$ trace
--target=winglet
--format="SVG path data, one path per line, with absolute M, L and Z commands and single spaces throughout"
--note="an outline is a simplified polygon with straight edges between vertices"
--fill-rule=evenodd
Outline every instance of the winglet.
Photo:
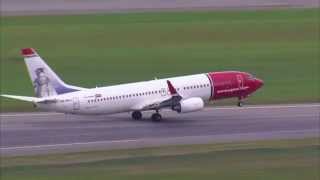
M 169 89 L 169 91 L 171 95 L 177 95 L 177 91 L 176 90 L 172 84 L 169 80 L 167 80 L 167 84 Z
M 38 55 L 34 49 L 32 48 L 25 48 L 21 49 L 21 55 L 23 55 L 25 57 L 33 57 L 38 56 Z

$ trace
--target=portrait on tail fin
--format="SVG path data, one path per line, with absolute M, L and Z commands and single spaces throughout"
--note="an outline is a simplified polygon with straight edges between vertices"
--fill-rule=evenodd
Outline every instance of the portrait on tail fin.
M 34 81 L 34 86 L 37 98 L 38 97 L 45 97 L 57 94 L 55 92 L 55 91 L 50 82 L 50 78 L 46 75 L 45 70 L 44 68 L 38 68 L 35 70 L 36 78 Z

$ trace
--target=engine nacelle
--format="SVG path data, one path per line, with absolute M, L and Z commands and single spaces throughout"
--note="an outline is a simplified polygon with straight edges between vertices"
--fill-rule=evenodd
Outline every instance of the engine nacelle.
M 201 98 L 195 97 L 196 98 L 192 98 L 186 99 L 181 101 L 177 106 L 173 107 L 173 110 L 177 111 L 179 113 L 186 113 L 191 112 L 198 111 L 204 108 L 204 102 Z

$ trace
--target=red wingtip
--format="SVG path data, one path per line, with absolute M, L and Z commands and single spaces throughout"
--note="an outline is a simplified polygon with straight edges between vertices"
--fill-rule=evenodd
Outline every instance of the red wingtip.
M 169 80 L 167 80 L 168 87 L 171 95 L 177 94 L 177 92 L 175 88 L 173 86 Z
M 36 55 L 36 51 L 32 48 L 25 48 L 21 49 L 21 54 L 26 57 L 31 57 Z

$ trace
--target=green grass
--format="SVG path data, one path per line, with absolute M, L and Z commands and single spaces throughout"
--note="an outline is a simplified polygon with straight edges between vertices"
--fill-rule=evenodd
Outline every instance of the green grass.
M 122 83 L 181 75 L 213 71 L 237 70 L 250 72 L 265 81 L 265 87 L 249 99 L 249 103 L 284 103 L 319 102 L 319 9 L 283 9 L 281 10 L 251 11 L 182 12 L 141 13 L 51 16 L 2 17 L 1 30 L 1 93 L 7 93 L 33 96 L 33 90 L 23 61 L 19 54 L 19 49 L 23 47 L 35 47 L 40 54 L 57 73 L 68 83 L 86 87 L 91 87 Z M 14 101 L 1 99 L 2 103 L 1 107 L 2 111 L 23 110 L 31 110 L 31 105 Z
M 160 180 L 164 179 L 171 180 L 215 179 L 224 179 L 265 180 L 299 180 L 304 179 L 311 180 L 315 180 L 319 178 L 319 153 L 320 148 L 318 139 L 304 139 L 300 140 L 279 140 L 235 143 L 225 144 L 192 145 L 182 146 L 175 146 L 129 150 L 120 150 L 53 155 L 49 155 L 26 157 L 12 157 L 3 158 L 1 167 L 3 180 L 13 180 L 17 179 L 32 180 L 47 180 L 66 179 L 71 180 L 75 179 L 80 180 L 93 179 L 97 180 L 102 179 L 149 179 Z

